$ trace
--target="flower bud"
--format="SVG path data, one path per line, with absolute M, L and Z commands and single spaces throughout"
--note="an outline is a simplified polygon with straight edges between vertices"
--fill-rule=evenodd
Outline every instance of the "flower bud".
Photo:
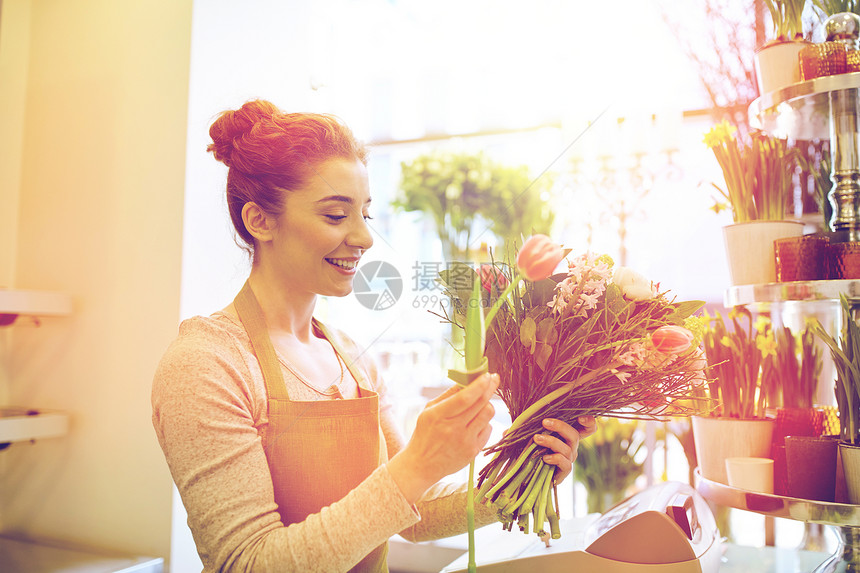
M 504 290 L 509 283 L 508 279 L 499 268 L 491 264 L 482 264 L 479 268 L 478 274 L 483 288 L 490 293 L 493 294 L 493 288 L 496 288 L 500 292 Z
M 692 332 L 680 326 L 672 325 L 667 325 L 659 328 L 654 331 L 651 336 L 651 340 L 654 347 L 657 351 L 663 354 L 679 354 L 689 349 L 694 338 Z
M 538 234 L 530 237 L 518 252 L 516 261 L 519 272 L 528 280 L 533 282 L 545 279 L 552 275 L 558 265 L 564 257 L 564 250 L 546 235 Z

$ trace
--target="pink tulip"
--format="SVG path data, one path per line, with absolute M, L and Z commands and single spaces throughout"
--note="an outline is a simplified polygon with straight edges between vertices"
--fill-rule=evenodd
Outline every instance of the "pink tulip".
M 680 326 L 668 325 L 659 328 L 652 333 L 651 340 L 654 347 L 658 352 L 665 354 L 679 354 L 689 349 L 694 338 L 693 334 L 687 329 Z
M 546 235 L 538 234 L 530 237 L 518 252 L 516 261 L 519 272 L 528 280 L 533 282 L 549 278 L 564 257 L 564 250 Z
M 509 283 L 508 279 L 499 268 L 491 264 L 483 264 L 480 265 L 478 274 L 483 288 L 492 294 L 494 286 L 501 293 Z

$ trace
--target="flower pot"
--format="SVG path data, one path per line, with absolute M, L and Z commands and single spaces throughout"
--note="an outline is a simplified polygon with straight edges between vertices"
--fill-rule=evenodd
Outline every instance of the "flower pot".
M 826 414 L 822 408 L 777 408 L 776 413 L 773 437 L 772 456 L 774 463 L 774 493 L 778 495 L 788 495 L 788 480 L 785 441 L 786 436 L 811 436 L 816 437 L 821 436 L 824 431 Z
M 744 420 L 732 418 L 693 416 L 692 420 L 695 448 L 701 474 L 704 478 L 726 484 L 728 484 L 725 459 L 733 457 L 751 457 L 770 458 L 774 423 L 773 419 L 756 419 Z
M 751 221 L 743 223 L 737 223 L 723 227 L 727 256 L 733 285 L 763 284 L 776 282 L 774 241 L 784 238 L 801 236 L 803 232 L 803 223 L 796 221 Z
M 828 254 L 828 262 L 830 270 L 830 278 L 835 279 L 856 279 L 860 278 L 860 242 L 854 241 L 848 241 L 846 242 L 834 243 L 830 244 L 827 250 Z
M 829 279 L 829 269 L 827 261 L 829 238 L 822 234 L 810 234 L 797 237 L 790 237 L 774 240 L 776 281 L 781 282 L 819 280 Z
M 726 466 L 728 482 L 730 486 L 754 492 L 772 494 L 774 485 L 773 476 L 774 461 L 768 458 L 746 457 L 731 457 L 726 459 Z
M 799 53 L 801 78 L 806 81 L 821 77 L 846 73 L 847 69 L 847 50 L 844 44 L 837 42 L 823 42 L 808 45 Z
M 860 446 L 853 445 L 845 442 L 839 442 L 838 446 L 845 480 L 846 493 L 849 502 L 853 504 L 860 504 Z
M 801 50 L 810 44 L 806 40 L 779 40 L 767 43 L 755 52 L 755 70 L 760 96 L 798 82 L 801 80 L 799 57 Z
M 785 440 L 787 474 L 788 478 L 788 495 L 796 498 L 827 502 L 833 502 L 835 498 L 836 464 L 838 447 L 838 441 L 830 437 L 788 436 Z

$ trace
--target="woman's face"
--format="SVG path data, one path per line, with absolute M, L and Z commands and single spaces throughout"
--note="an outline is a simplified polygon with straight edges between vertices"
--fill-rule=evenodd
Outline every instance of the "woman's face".
M 292 292 L 344 297 L 352 291 L 353 278 L 361 256 L 374 243 L 366 222 L 371 199 L 366 168 L 360 161 L 334 159 L 318 165 L 304 188 L 288 191 L 283 212 L 278 218 L 273 237 L 272 249 L 275 268 L 280 280 L 288 285 Z

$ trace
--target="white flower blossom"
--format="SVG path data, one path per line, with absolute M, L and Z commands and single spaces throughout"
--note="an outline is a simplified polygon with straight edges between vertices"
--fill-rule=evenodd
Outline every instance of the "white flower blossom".
M 620 288 L 624 297 L 633 301 L 640 301 L 652 299 L 655 295 L 653 283 L 642 275 L 635 271 L 627 267 L 619 267 L 614 270 L 612 282 Z

